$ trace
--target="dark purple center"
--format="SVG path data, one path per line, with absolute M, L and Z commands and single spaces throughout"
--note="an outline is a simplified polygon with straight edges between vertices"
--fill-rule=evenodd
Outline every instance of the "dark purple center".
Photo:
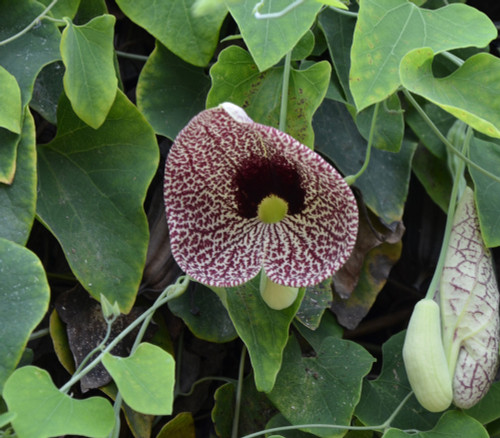
M 304 207 L 304 203 L 305 193 L 301 185 L 301 177 L 295 168 L 282 157 L 275 157 L 271 159 L 263 157 L 251 157 L 242 163 L 235 175 L 233 179 L 238 212 L 243 218 L 252 218 L 257 216 L 257 209 L 261 201 L 266 197 L 272 194 L 284 199 L 288 204 L 288 214 L 296 214 L 301 212 Z

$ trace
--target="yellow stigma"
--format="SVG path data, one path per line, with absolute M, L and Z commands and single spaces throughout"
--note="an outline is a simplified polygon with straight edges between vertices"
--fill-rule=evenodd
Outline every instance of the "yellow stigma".
M 259 219 L 263 222 L 269 224 L 278 222 L 282 220 L 286 215 L 288 211 L 288 203 L 284 199 L 272 194 L 262 199 L 258 207 L 257 214 Z

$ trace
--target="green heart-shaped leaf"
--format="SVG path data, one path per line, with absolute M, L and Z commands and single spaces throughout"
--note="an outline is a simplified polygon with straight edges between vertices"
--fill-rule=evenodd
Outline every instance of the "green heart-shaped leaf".
M 145 29 L 171 51 L 188 63 L 201 67 L 207 65 L 211 59 L 217 46 L 220 28 L 227 13 L 227 8 L 211 8 L 202 15 L 196 15 L 191 11 L 196 0 L 173 0 L 157 2 L 151 2 L 151 0 L 117 0 L 120 9 L 134 22 Z
M 310 423 L 325 424 L 348 425 L 360 396 L 363 377 L 370 371 L 374 358 L 364 349 L 354 342 L 332 337 L 325 338 L 317 352 L 317 357 L 303 357 L 298 343 L 295 337 L 291 337 L 285 350 L 282 368 L 277 378 L 275 387 L 269 395 L 270 400 L 292 424 L 306 424 Z M 305 430 L 321 437 L 340 437 L 346 434 L 343 430 L 312 428 Z
M 486 53 L 480 53 L 471 57 L 457 70 L 449 76 L 442 78 L 434 78 L 432 71 L 432 63 L 435 55 L 431 49 L 425 48 L 415 50 L 409 53 L 402 59 L 400 67 L 401 83 L 409 90 L 424 97 L 477 130 L 492 137 L 500 138 L 500 59 Z
M 3 395 L 10 412 L 17 414 L 12 423 L 18 437 L 45 438 L 63 435 L 76 435 L 90 437 L 106 437 L 111 431 L 115 421 L 113 408 L 107 400 L 101 397 L 93 397 L 82 400 L 77 400 L 59 391 L 54 385 L 48 372 L 33 366 L 26 366 L 15 371 L 6 383 Z
M 114 356 L 109 353 L 104 354 L 102 362 L 114 380 L 125 402 L 133 409 L 144 414 L 159 415 L 168 415 L 172 414 L 173 394 L 175 379 L 175 361 L 171 355 L 159 347 L 148 343 L 141 343 L 132 355 L 125 358 Z
M 73 112 L 67 99 L 62 99 L 59 105 L 59 124 L 56 138 L 49 144 L 39 147 L 38 171 L 39 175 L 37 212 L 40 218 L 60 242 L 73 271 L 84 287 L 99 301 L 102 292 L 111 303 L 117 301 L 122 312 L 127 313 L 133 304 L 142 275 L 148 243 L 148 227 L 146 217 L 142 206 L 148 186 L 157 168 L 158 158 L 158 147 L 153 130 L 136 108 L 122 93 L 119 92 L 106 120 L 99 129 L 94 130 L 81 121 Z
M 63 79 L 65 92 L 71 102 L 74 112 L 90 126 L 96 129 L 103 123 L 115 99 L 117 87 L 113 56 L 113 30 L 115 22 L 115 17 L 107 14 L 95 18 L 81 26 L 76 26 L 67 18 L 67 25 L 62 34 L 61 45 L 61 55 L 66 69 Z
M 226 296 L 228 312 L 240 337 L 247 346 L 255 376 L 256 387 L 260 391 L 268 392 L 273 388 L 277 374 L 282 364 L 283 351 L 287 342 L 289 327 L 299 307 L 304 293 L 301 292 L 293 305 L 283 310 L 273 310 L 262 300 L 259 288 L 260 275 L 250 281 L 240 286 L 228 288 Z
M 376 0 L 361 0 L 358 18 L 355 29 L 351 54 L 350 86 L 356 106 L 359 111 L 372 104 L 383 100 L 395 92 L 400 84 L 399 73 L 399 63 L 406 54 L 415 48 L 430 47 L 435 53 L 462 47 L 484 47 L 497 36 L 497 30 L 487 16 L 472 7 L 462 4 L 452 4 L 436 10 L 422 9 L 407 0 L 387 0 L 382 3 Z M 460 23 L 460 32 L 457 32 L 457 23 Z
M 246 44 L 260 72 L 266 70 L 280 61 L 287 53 L 291 51 L 301 38 L 311 27 L 322 5 L 316 2 L 304 2 L 279 18 L 265 19 L 256 19 L 254 15 L 254 9 L 257 3 L 253 0 L 243 0 L 236 2 L 227 2 L 231 14 L 237 23 Z M 278 12 L 290 5 L 289 0 L 268 0 L 260 10 L 260 14 Z
M 48 309 L 50 293 L 44 270 L 40 261 L 31 251 L 13 242 L 0 238 L 0 300 L 2 304 L 0 308 L 0 359 L 0 394 L 6 380 L 15 368 L 20 359 L 31 333 L 40 322 Z

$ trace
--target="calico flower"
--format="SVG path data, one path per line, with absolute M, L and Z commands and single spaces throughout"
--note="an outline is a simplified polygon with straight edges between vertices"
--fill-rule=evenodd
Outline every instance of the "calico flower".
M 499 291 L 494 271 L 492 257 L 482 238 L 473 192 L 470 188 L 466 188 L 456 212 L 440 285 L 440 294 L 444 348 L 453 380 L 453 401 L 456 406 L 466 409 L 477 403 L 488 391 L 496 374 L 498 363 L 498 352 L 500 332 L 499 309 Z
M 164 196 L 169 227 L 172 253 L 179 266 L 195 280 L 210 286 L 229 287 L 245 283 L 263 270 L 263 279 L 272 285 L 293 288 L 315 285 L 335 273 L 345 263 L 353 248 L 357 234 L 358 216 L 356 201 L 350 189 L 338 172 L 317 154 L 288 135 L 274 128 L 253 122 L 241 108 L 231 103 L 225 103 L 217 107 L 200 112 L 179 134 L 168 155 L 165 170 Z

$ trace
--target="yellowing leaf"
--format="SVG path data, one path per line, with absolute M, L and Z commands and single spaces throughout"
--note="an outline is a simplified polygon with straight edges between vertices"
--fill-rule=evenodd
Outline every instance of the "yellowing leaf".
M 435 78 L 432 73 L 433 51 L 428 48 L 413 50 L 402 59 L 400 66 L 400 75 L 402 84 L 409 90 L 426 98 L 477 130 L 492 137 L 500 138 L 500 59 L 486 53 L 479 53 L 466 60 L 464 64 L 452 74 L 443 78 Z
M 386 0 L 382 2 L 375 0 L 361 0 L 358 18 L 355 29 L 351 54 L 352 59 L 350 75 L 351 91 L 359 111 L 372 104 L 383 100 L 395 92 L 400 84 L 399 73 L 399 63 L 406 54 L 415 48 L 430 47 L 435 53 L 456 48 L 473 46 L 484 47 L 498 34 L 496 28 L 486 15 L 471 7 L 463 4 L 452 4 L 436 10 L 421 9 L 407 0 Z M 460 32 L 457 32 L 456 23 L 460 23 Z
M 143 342 L 130 357 L 122 358 L 106 353 L 102 361 L 104 365 L 115 381 L 124 400 L 132 409 L 142 413 L 154 415 L 168 415 L 172 414 L 173 394 L 175 379 L 175 362 L 171 355 L 159 347 Z
M 3 395 L 10 412 L 17 415 L 11 422 L 19 438 L 46 438 L 63 435 L 76 435 L 92 437 L 106 437 L 111 431 L 115 421 L 113 407 L 104 397 L 93 397 L 82 400 L 75 399 L 59 391 L 55 386 L 48 372 L 42 369 L 32 366 L 26 366 L 15 371 L 6 383 Z

